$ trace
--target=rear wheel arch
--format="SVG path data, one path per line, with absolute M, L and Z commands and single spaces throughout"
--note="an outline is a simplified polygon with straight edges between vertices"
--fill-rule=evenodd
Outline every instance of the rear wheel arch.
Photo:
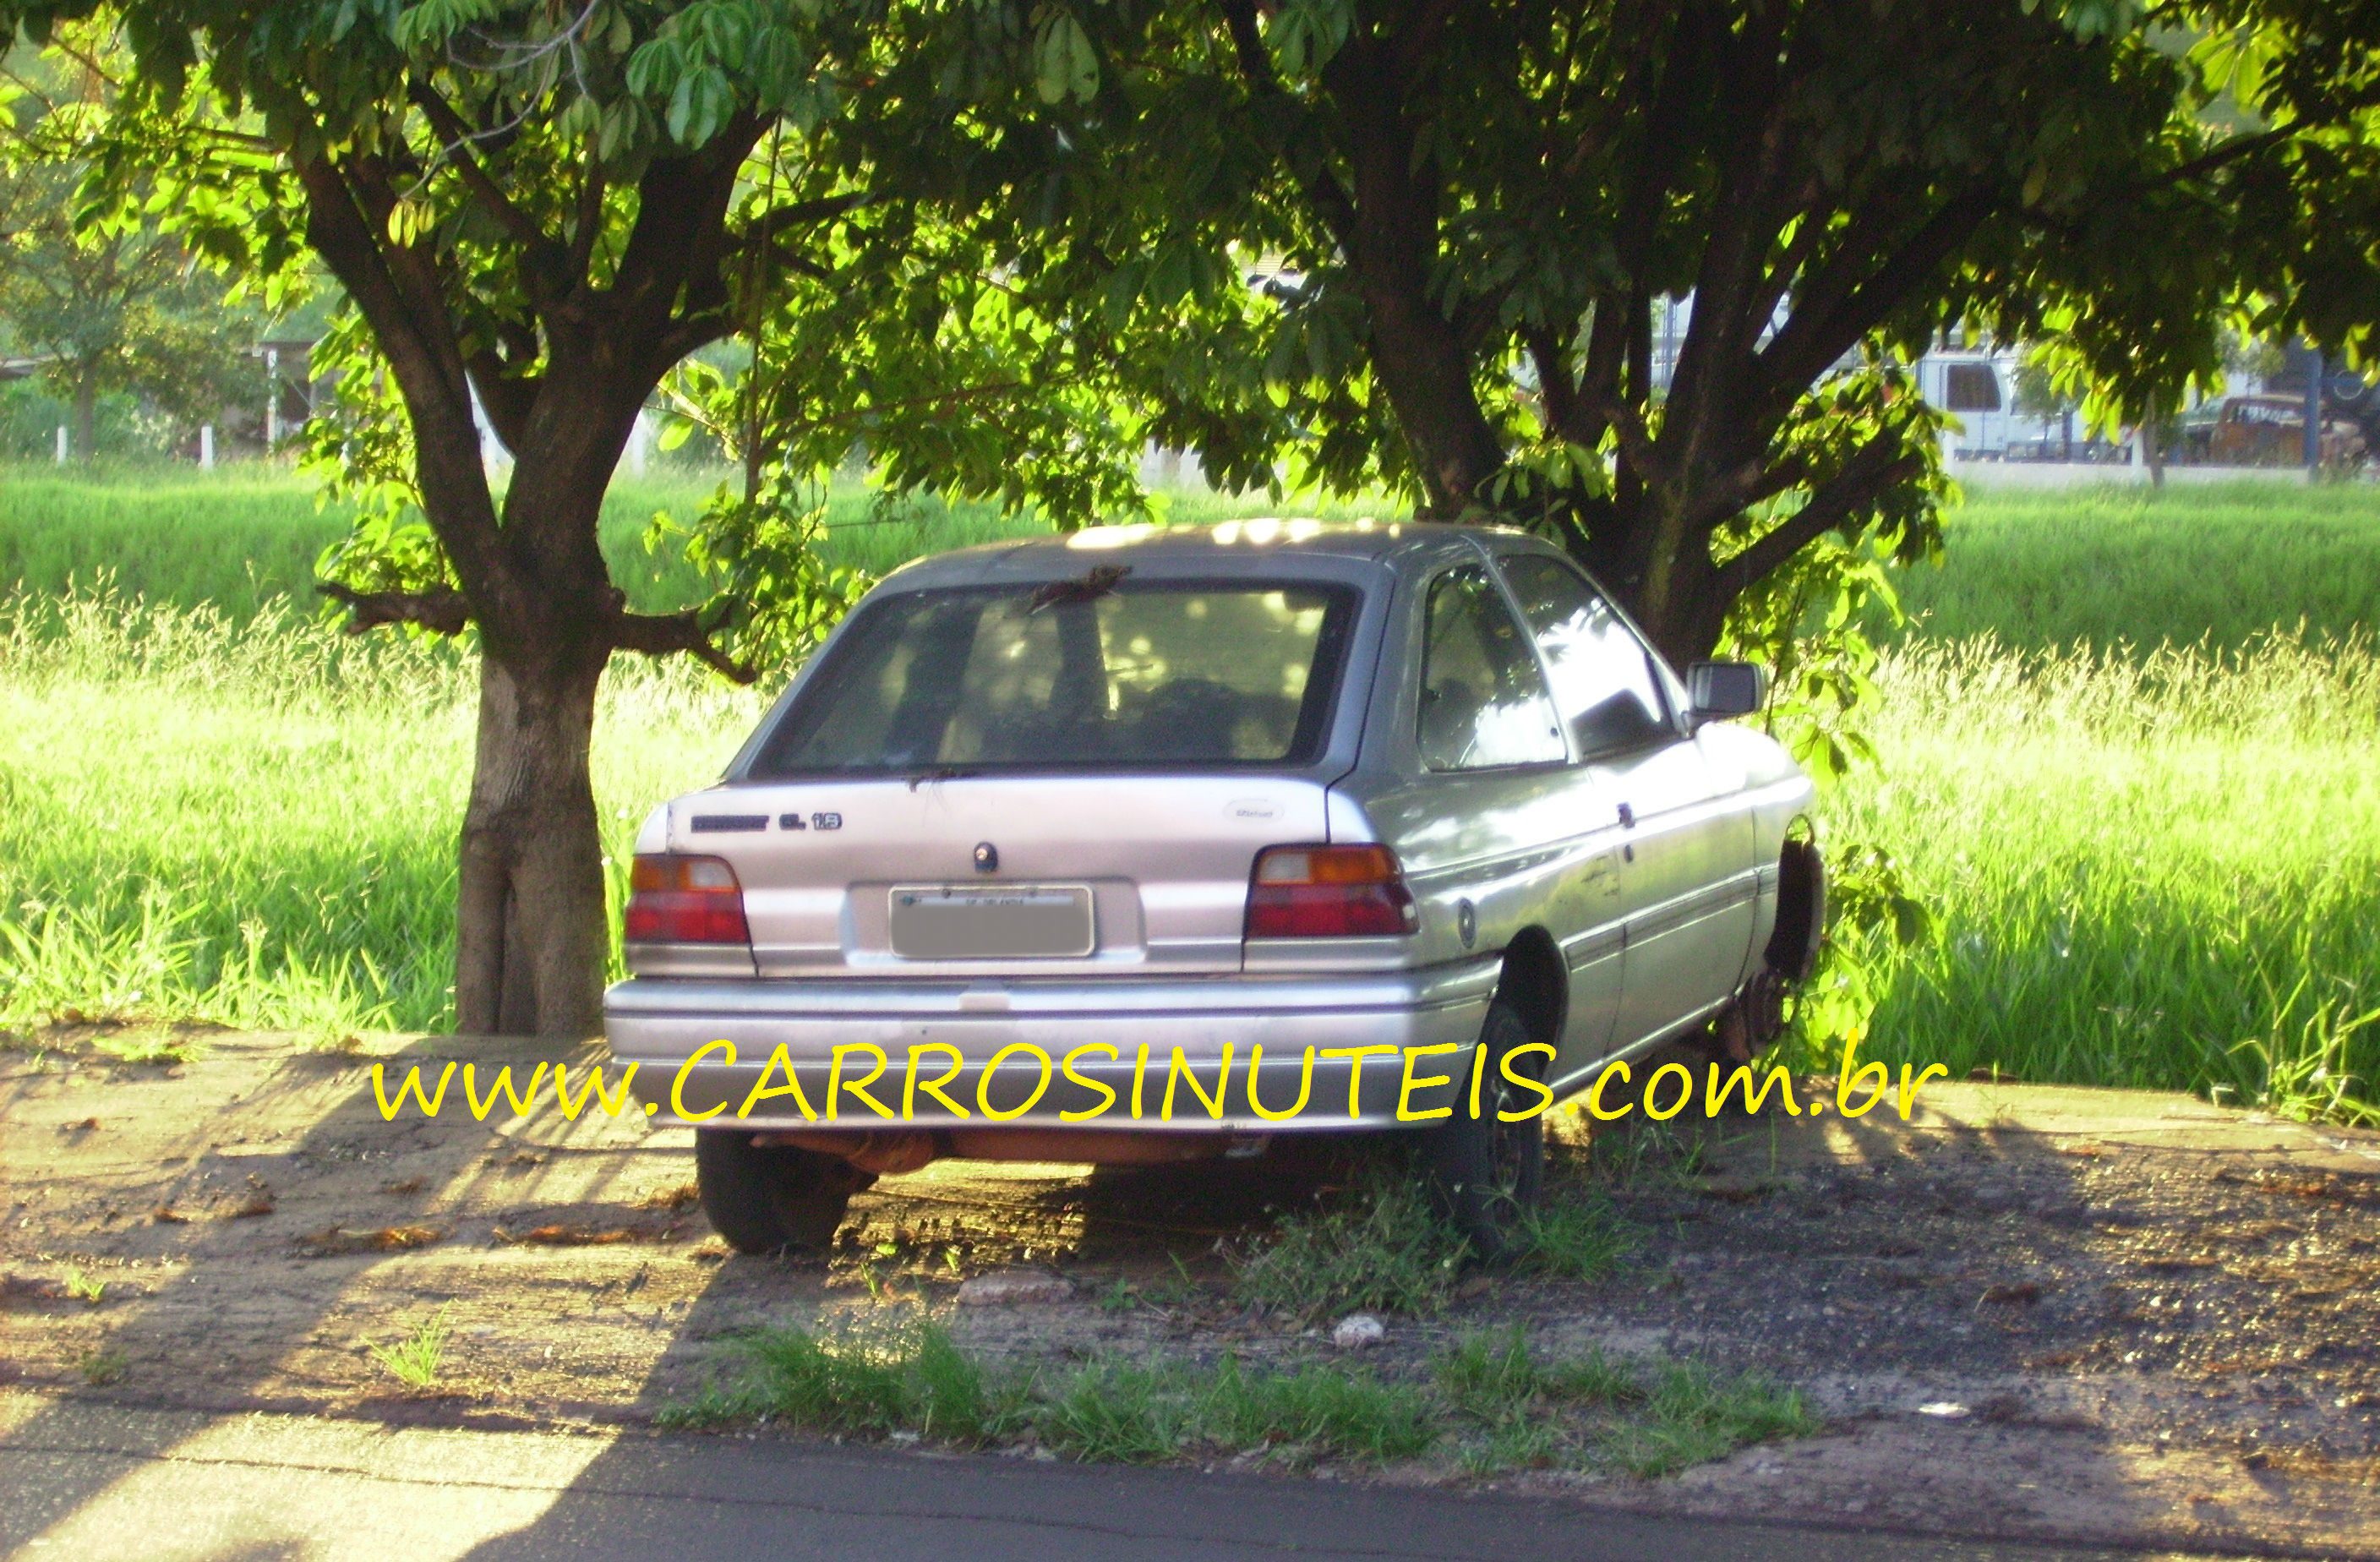
M 1515 1011 L 1528 1031 L 1531 1041 L 1559 1049 L 1566 1017 L 1568 983 L 1564 961 L 1551 936 L 1544 928 L 1532 926 L 1516 934 L 1507 945 L 1495 999 Z

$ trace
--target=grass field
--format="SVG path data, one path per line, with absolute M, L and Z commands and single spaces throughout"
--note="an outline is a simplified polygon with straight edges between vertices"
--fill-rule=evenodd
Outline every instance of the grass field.
M 2304 625 L 2318 637 L 2380 623 L 2380 492 L 2368 483 L 2313 486 L 2252 481 L 2173 487 L 2160 493 L 2137 485 L 2073 489 L 1978 488 L 1950 518 L 1945 561 L 1902 572 L 1900 592 L 1924 639 L 1953 641 L 1989 632 L 2004 646 L 2027 650 L 2193 642 L 2237 647 L 2261 629 Z
M 1892 849 L 1936 920 L 1935 934 L 1912 948 L 1878 946 L 1870 1055 L 2050 1080 L 2265 1093 L 2276 1059 L 2290 1097 L 2315 1101 L 2341 1071 L 2380 1075 L 2380 1028 L 2353 1023 L 2380 1004 L 2380 661 L 2369 630 L 2380 596 L 2380 502 L 2370 490 L 2276 488 L 1980 494 L 1952 519 L 1948 562 L 1910 572 L 1903 592 L 1919 616 L 1885 659 L 1873 729 L 1882 761 L 1828 802 L 1837 835 Z M 473 680 L 453 648 L 340 636 L 293 596 L 334 526 L 293 482 L 226 473 L 164 490 L 127 476 L 81 487 L 0 471 L 0 547 L 18 585 L 0 628 L 0 1024 L 66 1013 L 173 1015 L 322 1031 L 437 1027 L 448 1013 L 453 836 L 468 774 Z M 651 801 L 716 774 L 766 700 L 688 667 L 622 663 L 608 683 L 595 755 L 597 793 L 614 855 Z M 928 508 L 882 525 L 856 495 L 841 500 L 835 546 L 867 566 L 1021 529 L 988 512 Z M 626 485 L 612 520 L 615 557 L 648 567 L 640 592 L 675 590 L 633 542 L 653 506 L 694 507 L 705 483 Z M 60 588 L 105 562 L 116 570 L 115 595 Z
M 284 469 L 227 466 L 207 474 L 187 467 L 128 467 L 91 473 L 47 465 L 0 466 L 0 590 L 46 594 L 108 584 L 153 604 L 216 607 L 241 621 L 278 598 L 312 607 L 316 559 L 347 530 L 346 513 L 318 505 L 310 483 Z M 880 575 L 920 555 L 1047 530 L 1031 516 L 1003 516 L 995 505 L 918 499 L 880 505 L 857 484 L 838 484 L 827 498 L 828 561 Z M 614 580 L 639 611 L 668 611 L 700 601 L 700 584 L 674 553 L 649 550 L 646 533 L 656 511 L 690 522 L 722 481 L 721 474 L 656 466 L 646 476 L 620 478 L 606 498 L 602 527 L 604 551 Z M 1263 503 L 1180 494 L 1159 500 L 1169 519 L 1265 513 Z M 1332 506 L 1324 513 L 1370 513 L 1362 506 Z

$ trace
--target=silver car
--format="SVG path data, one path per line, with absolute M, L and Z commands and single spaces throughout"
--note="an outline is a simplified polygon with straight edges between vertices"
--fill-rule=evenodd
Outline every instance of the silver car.
M 1278 1135 L 1406 1130 L 1420 1136 L 1451 1213 L 1484 1253 L 1498 1251 L 1543 1165 L 1541 1106 L 1591 1085 L 1605 1061 L 1691 1035 L 1744 1056 L 1774 1035 L 1785 991 L 1809 970 L 1824 908 L 1809 781 L 1770 738 L 1727 720 L 1759 709 L 1764 677 L 1746 664 L 1697 664 L 1682 682 L 1597 586 L 1551 545 L 1521 532 L 1430 524 L 1245 520 L 1200 529 L 1115 528 L 920 560 L 885 579 L 810 660 L 713 787 L 669 801 L 641 827 L 625 928 L 629 978 L 607 995 L 609 1044 L 661 1119 L 697 1123 L 699 1190 L 713 1226 L 747 1251 L 829 1241 L 854 1190 L 940 1156 L 1114 1164 L 1258 1153 Z

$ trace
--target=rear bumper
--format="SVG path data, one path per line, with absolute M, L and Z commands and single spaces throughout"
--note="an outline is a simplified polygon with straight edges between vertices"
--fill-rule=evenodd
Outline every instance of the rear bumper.
M 929 982 L 638 978 L 614 985 L 606 995 L 607 1035 L 615 1060 L 638 1065 L 631 1088 L 657 1111 L 651 1120 L 785 1130 L 828 1125 L 857 1130 L 886 1127 L 885 1117 L 851 1092 L 856 1081 L 899 1123 L 1206 1133 L 1326 1132 L 1395 1127 L 1455 1102 L 1468 1085 L 1473 1052 L 1500 970 L 1493 958 L 1422 970 L 1326 976 Z M 774 1094 L 742 1110 L 766 1070 Z M 789 1091 L 786 1067 L 770 1065 L 781 1047 L 801 1092 Z M 1361 1048 L 1394 1048 L 1362 1057 L 1320 1056 Z M 936 1099 L 935 1083 L 962 1112 Z

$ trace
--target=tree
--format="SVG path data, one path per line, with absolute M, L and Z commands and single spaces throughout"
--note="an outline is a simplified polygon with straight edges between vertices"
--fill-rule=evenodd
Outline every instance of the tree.
M 1128 303 L 1192 255 L 1264 257 L 1281 270 L 1283 304 L 1257 346 L 1257 367 L 1153 388 L 1185 433 L 1220 409 L 1234 412 L 1216 464 L 1241 471 L 1295 448 L 1305 475 L 1335 487 L 1401 483 L 1438 518 L 1489 514 L 1543 528 L 1610 584 L 1671 656 L 1707 654 L 1742 595 L 1827 533 L 1922 552 L 1934 540 L 1937 421 L 1901 371 L 1944 326 L 1965 323 L 2010 341 L 2057 334 L 2113 403 L 2151 409 L 2216 370 L 2215 320 L 2251 296 L 2268 317 L 2317 320 L 2326 339 L 2370 338 L 2375 271 L 2371 67 L 2380 12 L 2338 0 L 2141 6 L 2131 0 L 1612 0 L 1562 6 L 1521 0 L 1217 0 L 1196 7 L 1114 0 L 1065 12 L 1037 33 L 1022 3 L 1005 7 L 1009 35 L 1095 73 L 1096 89 L 1046 111 L 1064 128 L 1062 163 L 1106 170 L 1070 186 L 1070 222 L 1114 260 L 1111 287 Z M 1660 373 L 1653 348 L 1656 315 L 1690 299 L 1673 364 Z M 1271 452 L 1245 446 L 1264 401 L 1284 409 Z M 970 7 L 953 27 L 985 31 Z
M 204 421 L 249 386 L 256 372 L 243 356 L 251 323 L 225 305 L 222 280 L 197 266 L 191 253 L 135 208 L 120 221 L 79 227 L 75 220 L 76 190 L 82 176 L 74 150 L 91 116 L 103 114 L 110 83 L 99 67 L 69 60 L 65 71 L 10 68 L 0 81 L 0 316 L 20 347 L 52 360 L 46 375 L 71 408 L 70 446 L 86 459 L 96 452 L 98 399 L 107 392 L 132 392 L 183 424 Z
M 667 615 L 632 612 L 608 576 L 596 529 L 602 495 L 635 420 L 663 378 L 702 346 L 796 317 L 846 348 L 935 338 L 944 313 L 997 287 L 982 247 L 906 251 L 909 314 L 868 313 L 876 300 L 840 284 L 905 226 L 930 231 L 895 180 L 831 154 L 831 128 L 850 87 L 878 66 L 873 8 L 767 1 L 538 0 L 152 0 L 118 10 L 138 70 L 93 155 L 101 190 L 151 179 L 170 189 L 192 247 L 247 275 L 288 279 L 310 251 L 345 289 L 348 310 L 327 351 L 344 369 L 345 414 L 312 435 L 379 495 L 326 589 L 353 610 L 353 624 L 478 635 L 481 702 L 473 779 L 460 839 L 456 1022 L 465 1031 L 583 1034 L 597 1029 L 606 951 L 605 889 L 588 764 L 597 684 L 613 653 L 690 654 L 739 679 L 756 672 L 725 640 L 766 618 L 753 592 L 819 587 L 785 468 L 723 497 L 696 551 L 727 588 L 714 600 Z M 1039 426 L 1050 439 L 1004 451 L 995 491 L 1075 506 L 1116 493 L 1118 464 L 1079 431 Z M 885 391 L 886 426 L 840 433 L 820 419 L 767 438 L 777 458 L 937 425 L 949 403 L 931 385 Z M 982 380 L 1028 406 L 1043 394 L 1047 351 Z M 501 496 L 482 469 L 475 404 L 514 460 Z M 0 24 L 48 29 L 85 6 L 0 3 Z M 983 484 L 983 466 L 938 459 L 921 431 L 911 482 L 955 465 L 954 485 Z M 875 355 L 917 365 L 929 355 L 895 346 Z M 1054 333 L 1020 327 L 1009 340 L 1047 346 Z M 768 416 L 781 426 L 806 409 L 776 405 Z

